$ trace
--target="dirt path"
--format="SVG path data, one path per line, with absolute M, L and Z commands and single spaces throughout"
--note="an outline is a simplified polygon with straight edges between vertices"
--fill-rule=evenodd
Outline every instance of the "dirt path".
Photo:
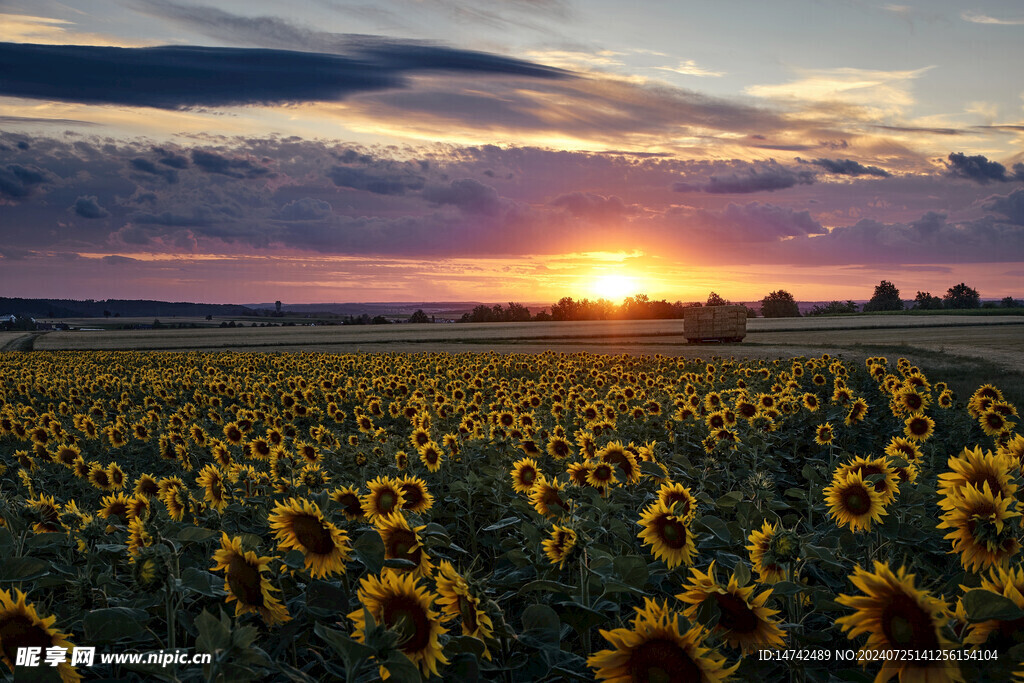
M 47 332 L 30 332 L 10 340 L 2 346 L 0 346 L 0 352 L 9 351 L 29 351 L 33 350 L 36 339 Z

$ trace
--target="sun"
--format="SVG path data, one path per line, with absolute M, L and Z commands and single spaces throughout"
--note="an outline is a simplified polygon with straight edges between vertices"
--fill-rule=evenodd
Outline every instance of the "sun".
M 592 283 L 591 288 L 594 294 L 601 298 L 605 298 L 614 302 L 621 302 L 625 297 L 636 293 L 637 287 L 637 282 L 634 278 L 619 274 L 607 274 L 596 278 Z

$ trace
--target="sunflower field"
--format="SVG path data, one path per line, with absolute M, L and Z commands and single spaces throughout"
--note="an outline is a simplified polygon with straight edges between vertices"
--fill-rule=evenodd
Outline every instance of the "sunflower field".
M 92 646 L 103 652 L 185 650 L 212 654 L 206 665 L 99 664 L 75 668 L 69 662 L 20 671 L 32 680 L 107 679 L 341 681 L 615 681 L 831 680 L 998 681 L 1024 671 L 1024 566 L 1021 561 L 1024 437 L 1015 433 L 1018 412 L 992 384 L 961 397 L 904 359 L 869 358 L 862 364 L 827 356 L 768 361 L 587 354 L 288 354 L 85 352 L 0 353 L 0 659 L 13 672 L 19 647 Z

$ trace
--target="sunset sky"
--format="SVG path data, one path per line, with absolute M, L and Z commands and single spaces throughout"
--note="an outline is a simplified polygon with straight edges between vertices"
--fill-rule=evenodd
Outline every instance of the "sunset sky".
M 867 299 L 880 279 L 892 280 L 908 300 L 920 289 L 939 295 L 963 280 L 987 298 L 1024 295 L 1024 4 L 1013 0 L 874 2 L 864 0 L 680 1 L 542 0 L 347 0 L 191 2 L 187 0 L 6 0 L 0 4 L 0 296 L 67 298 L 145 298 L 218 303 L 384 301 L 551 302 L 562 296 L 613 298 L 641 292 L 671 301 L 704 299 L 711 289 L 732 300 L 754 300 L 783 287 L 802 300 Z

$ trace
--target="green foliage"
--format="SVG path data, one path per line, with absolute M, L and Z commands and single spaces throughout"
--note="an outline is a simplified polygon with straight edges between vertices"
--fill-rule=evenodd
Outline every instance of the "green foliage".
M 960 283 L 949 288 L 943 298 L 943 303 L 945 308 L 954 309 L 970 309 L 980 307 L 980 297 L 978 292 L 964 283 Z
M 893 283 L 883 279 L 875 288 L 873 296 L 863 307 L 864 312 L 887 311 L 894 311 L 903 310 L 904 306 L 903 302 L 900 298 L 900 293 Z
M 780 290 L 772 292 L 761 300 L 761 313 L 763 317 L 767 318 L 800 317 L 799 308 L 792 294 L 784 290 Z

